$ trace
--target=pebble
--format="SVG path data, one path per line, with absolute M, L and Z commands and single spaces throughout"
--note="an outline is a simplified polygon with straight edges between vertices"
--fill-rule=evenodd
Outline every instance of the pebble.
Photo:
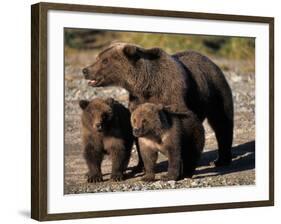
M 197 186 L 197 183 L 194 181 L 191 182 L 191 187 L 193 187 Z
M 171 188 L 175 188 L 176 184 L 176 181 L 172 180 L 167 182 L 171 187 Z
M 133 187 L 133 189 L 137 191 L 141 190 L 141 187 L 137 185 L 138 186 Z
M 162 185 L 160 181 L 158 181 L 152 184 L 154 188 L 155 187 L 157 189 L 162 189 Z

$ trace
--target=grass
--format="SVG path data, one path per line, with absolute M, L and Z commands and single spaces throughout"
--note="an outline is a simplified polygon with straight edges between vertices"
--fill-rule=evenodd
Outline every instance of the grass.
M 136 32 L 94 31 L 92 30 L 70 29 L 65 29 L 65 43 L 68 48 L 79 49 L 101 49 L 111 42 L 116 40 L 126 42 L 138 44 L 146 48 L 155 47 L 160 47 L 164 49 L 169 53 L 173 53 L 186 50 L 195 50 L 207 55 L 212 56 L 229 59 L 240 60 L 250 60 L 254 59 L 255 53 L 255 38 L 216 36 L 193 35 L 173 34 L 146 33 Z

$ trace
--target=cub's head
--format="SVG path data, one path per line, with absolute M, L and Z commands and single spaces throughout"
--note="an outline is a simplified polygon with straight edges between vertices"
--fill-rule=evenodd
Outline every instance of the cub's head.
M 89 80 L 88 85 L 95 87 L 101 86 L 120 85 L 125 81 L 123 80 L 130 82 L 130 77 L 133 78 L 134 73 L 136 67 L 141 70 L 145 69 L 144 60 L 155 60 L 159 58 L 161 54 L 162 50 L 158 48 L 145 49 L 140 47 L 136 45 L 124 43 L 117 42 L 112 44 L 104 50 L 99 53 L 96 58 L 92 65 L 87 67 L 82 70 L 85 79 Z
M 186 116 L 189 114 L 186 112 L 178 112 L 175 106 L 174 105 L 164 106 L 161 104 L 144 103 L 137 107 L 133 112 L 131 116 L 131 122 L 133 129 L 133 133 L 135 137 L 143 137 L 151 135 L 157 136 L 161 133 L 163 129 L 168 128 L 171 124 L 171 116 L 175 115 L 178 116 Z
M 112 121 L 113 119 L 113 108 L 114 100 L 111 98 L 105 99 L 107 100 L 99 99 L 98 98 L 91 101 L 83 100 L 82 99 L 79 103 L 80 107 L 83 111 L 82 116 L 82 121 L 83 125 L 91 130 L 95 130 L 99 132 L 101 132 L 105 131 Z

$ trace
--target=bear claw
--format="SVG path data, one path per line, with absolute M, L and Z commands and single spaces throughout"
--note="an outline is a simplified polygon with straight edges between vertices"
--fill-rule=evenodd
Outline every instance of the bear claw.
M 121 174 L 113 174 L 112 176 L 111 174 L 111 179 L 114 181 L 118 182 L 123 180 L 123 175 Z
M 103 179 L 101 175 L 88 175 L 87 180 L 88 183 L 92 183 L 101 182 L 103 181 Z
M 150 182 L 155 180 L 155 175 L 146 175 L 142 177 L 141 180 L 143 181 Z

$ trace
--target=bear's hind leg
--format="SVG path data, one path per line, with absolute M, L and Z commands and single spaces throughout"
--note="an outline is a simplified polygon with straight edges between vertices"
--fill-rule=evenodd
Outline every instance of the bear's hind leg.
M 181 147 L 179 147 L 173 146 L 175 147 L 171 147 L 167 148 L 168 154 L 168 170 L 167 174 L 162 176 L 161 179 L 165 181 L 172 180 L 177 180 L 181 178 L 182 178 L 182 171 L 183 165 L 181 155 Z
M 228 116 L 224 113 L 220 112 L 222 113 L 217 113 L 216 115 L 208 116 L 208 121 L 215 133 L 218 144 L 218 157 L 216 161 L 214 162 L 217 167 L 222 166 L 228 165 L 231 163 L 232 159 L 232 155 L 231 151 L 233 138 L 233 118 L 232 116 Z

